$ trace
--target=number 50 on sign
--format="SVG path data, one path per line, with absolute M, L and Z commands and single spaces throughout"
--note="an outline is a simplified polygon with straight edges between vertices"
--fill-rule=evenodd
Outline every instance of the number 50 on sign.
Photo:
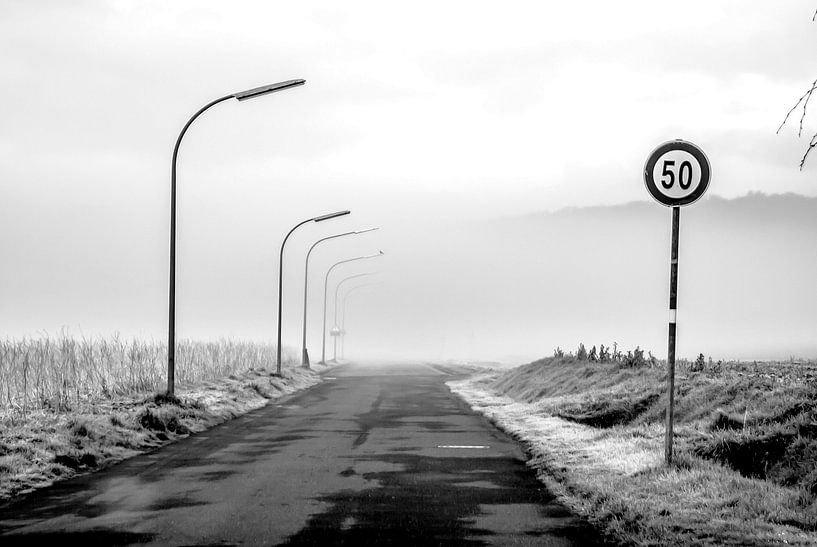
M 689 205 L 697 200 L 706 192 L 710 179 L 710 164 L 704 152 L 692 143 L 680 140 L 663 143 L 650 154 L 644 170 L 644 180 L 648 190 L 652 197 L 664 205 L 672 207 Z

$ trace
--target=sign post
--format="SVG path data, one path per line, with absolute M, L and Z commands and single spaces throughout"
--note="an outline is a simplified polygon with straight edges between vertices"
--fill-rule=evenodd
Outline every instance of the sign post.
M 665 142 L 655 149 L 649 156 L 644 169 L 644 180 L 648 191 L 655 200 L 672 209 L 669 306 L 668 349 L 667 363 L 668 367 L 668 404 L 666 414 L 665 447 L 665 460 L 667 464 L 672 464 L 675 378 L 675 357 L 677 313 L 678 249 L 679 243 L 680 207 L 688 205 L 698 200 L 706 191 L 710 183 L 711 169 L 708 159 L 701 149 L 692 143 L 681 140 Z

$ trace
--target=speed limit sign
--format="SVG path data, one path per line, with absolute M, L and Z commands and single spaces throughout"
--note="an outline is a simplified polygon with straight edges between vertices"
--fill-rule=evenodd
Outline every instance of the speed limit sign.
M 644 169 L 644 179 L 647 189 L 654 199 L 666 206 L 675 207 L 688 205 L 698 200 L 706 191 L 709 185 L 711 172 L 709 162 L 703 151 L 695 145 L 689 142 L 681 140 L 673 140 L 660 145 L 650 154 Z
M 702 150 L 692 143 L 681 140 L 673 140 L 660 145 L 649 156 L 644 169 L 644 181 L 648 191 L 657 202 L 672 208 L 670 266 L 669 313 L 668 331 L 667 380 L 668 401 L 666 415 L 665 440 L 665 460 L 669 465 L 672 461 L 675 383 L 675 357 L 677 326 L 677 304 L 678 258 L 680 220 L 680 207 L 696 202 L 706 191 L 710 182 L 711 170 L 709 162 Z

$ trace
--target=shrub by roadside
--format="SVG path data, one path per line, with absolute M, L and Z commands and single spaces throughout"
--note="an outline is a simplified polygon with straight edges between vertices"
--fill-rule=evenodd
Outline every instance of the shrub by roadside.
M 321 382 L 318 371 L 326 368 L 319 365 L 311 370 L 296 367 L 284 369 L 282 378 L 275 376 L 267 369 L 254 369 L 218 380 L 177 386 L 177 396 L 169 399 L 166 395 L 102 397 L 87 401 L 67 413 L 45 409 L 29 412 L 23 420 L 9 411 L 0 416 L 0 500 L 48 485 L 57 480 L 98 469 L 212 426 L 265 405 L 268 401 Z

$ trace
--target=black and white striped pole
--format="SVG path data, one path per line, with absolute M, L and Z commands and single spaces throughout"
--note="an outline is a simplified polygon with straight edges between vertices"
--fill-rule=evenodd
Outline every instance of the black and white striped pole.
M 669 309 L 668 342 L 668 355 L 667 359 L 668 373 L 667 387 L 668 399 L 666 414 L 665 447 L 665 460 L 667 464 L 672 464 L 675 382 L 675 367 L 677 311 L 678 254 L 679 242 L 680 208 L 696 201 L 707 191 L 711 176 L 711 169 L 708 159 L 702 150 L 693 144 L 682 140 L 674 140 L 662 144 L 651 153 L 644 168 L 644 180 L 648 191 L 656 201 L 672 209 Z
M 668 346 L 668 385 L 667 389 L 668 395 L 668 404 L 666 412 L 665 441 L 665 461 L 669 465 L 672 461 L 674 411 L 675 377 L 675 361 L 676 339 L 677 311 L 678 254 L 680 211 L 680 206 L 672 206 L 672 224 L 671 247 L 669 305 Z

